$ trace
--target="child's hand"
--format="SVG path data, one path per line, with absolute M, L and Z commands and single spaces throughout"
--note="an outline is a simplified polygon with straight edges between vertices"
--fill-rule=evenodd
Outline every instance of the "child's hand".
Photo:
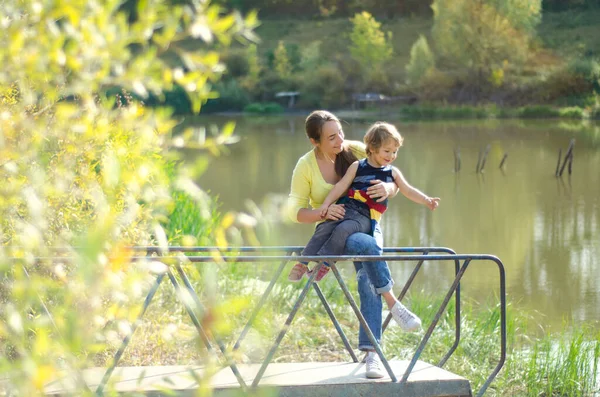
M 321 219 L 325 219 L 327 215 L 327 210 L 328 212 L 329 205 L 322 205 L 319 209 L 319 211 Z
M 440 198 L 436 197 L 434 198 L 428 197 L 426 200 L 425 205 L 432 211 L 436 209 L 439 205 Z

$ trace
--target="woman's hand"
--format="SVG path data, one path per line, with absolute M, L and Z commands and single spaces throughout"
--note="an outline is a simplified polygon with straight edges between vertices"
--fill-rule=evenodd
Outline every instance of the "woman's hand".
M 389 197 L 394 197 L 398 189 L 396 184 L 394 182 L 386 183 L 380 180 L 376 179 L 369 182 L 373 185 L 367 188 L 367 193 L 372 200 L 373 198 L 377 202 L 381 202 L 385 200 Z
M 324 219 L 337 221 L 343 219 L 345 214 L 344 204 L 331 204 L 327 209 Z

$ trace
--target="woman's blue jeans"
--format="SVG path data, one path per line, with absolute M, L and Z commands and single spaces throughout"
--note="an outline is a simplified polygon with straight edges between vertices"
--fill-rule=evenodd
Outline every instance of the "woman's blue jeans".
M 382 300 L 380 294 L 391 290 L 394 284 L 387 263 L 382 260 L 376 261 L 354 262 L 360 299 L 360 310 L 373 334 L 378 343 L 381 343 L 382 325 Z M 356 233 L 351 235 L 346 241 L 345 254 L 357 256 L 362 255 L 382 255 L 383 251 L 383 236 L 378 225 L 372 236 L 364 233 Z M 374 348 L 362 326 L 359 331 L 359 339 L 358 348 L 361 350 L 373 350 Z

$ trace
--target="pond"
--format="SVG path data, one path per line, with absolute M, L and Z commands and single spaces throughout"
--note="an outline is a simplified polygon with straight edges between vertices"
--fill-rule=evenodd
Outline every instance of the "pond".
M 508 300 L 516 308 L 525 308 L 536 315 L 545 327 L 560 326 L 564 320 L 593 321 L 600 319 L 600 127 L 595 123 L 509 120 L 434 122 L 408 122 L 388 120 L 396 124 L 405 139 L 395 164 L 411 184 L 428 194 L 442 198 L 440 207 L 433 213 L 400 195 L 391 200 L 382 222 L 386 246 L 440 246 L 452 248 L 459 253 L 490 254 L 498 256 L 506 266 Z M 228 147 L 228 153 L 214 159 L 199 181 L 202 188 L 219 197 L 221 211 L 247 211 L 247 200 L 255 202 L 271 222 L 270 234 L 261 236 L 263 245 L 304 245 L 311 235 L 314 226 L 285 223 L 279 211 L 289 192 L 291 174 L 297 159 L 311 148 L 302 127 L 305 115 L 269 117 L 215 116 L 199 118 L 192 123 L 220 126 L 230 120 L 235 121 L 240 142 Z M 492 262 L 476 262 L 471 265 L 462 285 L 464 297 L 488 302 L 498 288 L 498 270 Z M 454 274 L 450 262 L 432 263 L 426 265 L 412 287 L 430 294 L 447 288 Z M 561 179 L 555 177 L 559 149 L 564 154 L 572 137 L 576 140 L 571 176 L 566 169 Z M 346 139 L 361 140 L 372 119 L 367 121 L 351 121 L 343 123 Z M 413 266 L 409 263 L 393 263 L 390 267 L 399 286 L 408 278 Z M 483 173 L 475 173 L 479 154 L 489 144 L 490 150 Z M 455 173 L 454 150 L 460 149 L 461 169 Z M 502 170 L 498 166 L 506 153 L 508 157 Z M 196 155 L 187 152 L 189 160 Z

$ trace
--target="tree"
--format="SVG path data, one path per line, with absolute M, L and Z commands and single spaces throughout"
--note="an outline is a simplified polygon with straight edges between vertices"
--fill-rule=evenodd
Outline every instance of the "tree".
M 290 60 L 288 56 L 287 50 L 283 42 L 284 41 L 279 41 L 277 47 L 274 52 L 274 58 L 273 62 L 276 74 L 282 81 L 288 80 L 292 75 L 292 66 Z
M 246 55 L 248 64 L 248 70 L 247 74 L 243 77 L 240 83 L 242 87 L 250 92 L 254 91 L 258 85 L 260 80 L 260 75 L 262 68 L 258 54 L 257 48 L 255 44 L 252 44 L 247 47 L 246 51 Z
M 64 366 L 72 370 L 89 366 L 114 331 L 127 328 L 139 309 L 138 305 L 151 266 L 147 261 L 133 262 L 130 245 L 156 244 L 166 247 L 169 237 L 164 231 L 173 207 L 173 193 L 180 190 L 192 198 L 205 217 L 210 217 L 208 196 L 193 182 L 188 170 L 176 167 L 177 157 L 168 147 L 186 145 L 185 136 L 170 137 L 174 124 L 170 110 L 144 108 L 142 100 L 151 94 L 161 96 L 176 84 L 186 92 L 196 112 L 211 95 L 211 84 L 219 79 L 222 70 L 219 48 L 228 46 L 234 35 L 242 39 L 251 35 L 252 17 L 246 20 L 201 0 L 165 4 L 158 0 L 138 1 L 132 14 L 117 0 L 101 2 L 44 2 L 24 0 L 6 3 L 0 9 L 1 28 L 0 47 L 0 178 L 4 181 L 0 198 L 0 369 L 12 375 L 2 387 L 17 395 L 42 395 L 44 383 L 57 376 Z M 216 151 L 233 129 L 228 127 L 223 136 L 206 136 L 199 147 Z M 63 251 L 75 260 L 49 261 L 40 258 L 56 256 Z M 54 325 L 44 309 L 45 304 L 58 320 Z M 188 50 L 190 39 L 196 42 L 196 50 Z
M 350 52 L 352 57 L 361 67 L 362 71 L 370 77 L 381 72 L 382 66 L 390 59 L 393 54 L 393 50 L 390 43 L 391 37 L 390 31 L 386 34 L 381 31 L 381 24 L 374 19 L 368 12 L 356 13 L 351 20 L 353 27 L 350 36 L 351 41 Z
M 466 75 L 474 76 L 478 83 L 484 82 L 491 74 L 493 70 L 502 69 L 506 64 L 519 66 L 523 64 L 527 58 L 530 40 L 541 17 L 541 0 L 435 0 L 432 6 L 434 13 L 433 37 L 437 54 L 443 63 L 451 68 L 458 69 Z
M 434 56 L 429 46 L 426 38 L 422 35 L 420 35 L 419 39 L 415 42 L 411 48 L 410 55 L 410 61 L 406 68 L 407 83 L 410 85 L 418 85 L 424 75 L 431 69 L 435 67 L 435 61 Z

